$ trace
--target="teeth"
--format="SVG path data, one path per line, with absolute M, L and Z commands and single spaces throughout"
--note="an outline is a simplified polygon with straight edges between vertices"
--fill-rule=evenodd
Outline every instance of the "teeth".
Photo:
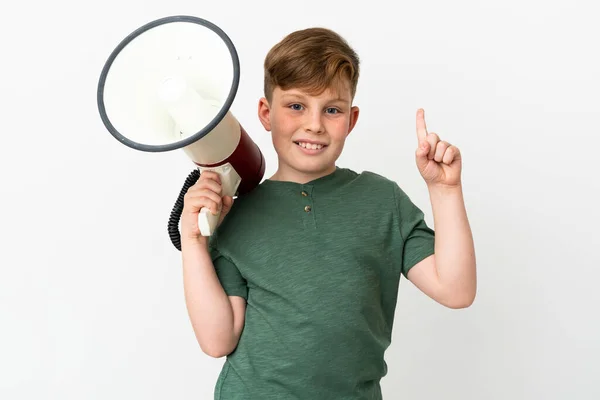
M 299 145 L 304 148 L 315 150 L 321 149 L 323 146 L 324 145 L 318 144 L 314 144 L 302 142 L 298 142 Z

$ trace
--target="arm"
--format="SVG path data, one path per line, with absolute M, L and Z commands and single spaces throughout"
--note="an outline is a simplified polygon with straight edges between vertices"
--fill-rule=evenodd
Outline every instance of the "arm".
M 197 183 L 188 190 L 184 198 L 184 207 L 181 219 L 181 243 L 185 300 L 190 320 L 197 340 L 203 352 L 215 358 L 223 357 L 231 353 L 237 345 L 244 325 L 246 304 L 244 299 L 240 297 L 227 295 L 218 277 L 208 246 L 209 238 L 201 236 L 198 226 L 198 213 L 204 207 L 210 208 L 214 213 L 221 208 L 220 224 L 231 208 L 233 199 L 229 197 L 222 198 L 220 194 L 222 189 L 218 174 L 205 170 L 201 175 Z
M 217 277 L 206 243 L 203 239 L 182 241 L 183 274 L 185 299 L 189 317 L 197 340 L 203 352 L 212 357 L 218 358 L 230 354 L 237 345 L 244 325 L 244 321 L 246 304 L 243 298 L 235 296 L 227 296 Z
M 418 110 L 417 115 L 417 134 L 419 146 L 416 152 L 416 160 L 417 166 L 428 187 L 433 212 L 435 235 L 435 254 L 423 260 L 409 270 L 407 277 L 417 287 L 431 298 L 444 305 L 453 308 L 462 308 L 470 306 L 473 302 L 476 294 L 476 263 L 473 239 L 465 208 L 461 180 L 462 158 L 459 149 L 445 141 L 441 141 L 437 134 L 427 132 L 423 110 Z
M 476 263 L 473 239 L 464 204 L 462 188 L 460 186 L 451 188 L 430 187 L 429 190 L 434 219 L 435 239 L 435 254 L 425 259 L 409 270 L 407 277 L 419 289 L 437 302 L 451 308 L 464 308 L 469 306 L 473 303 L 476 293 Z

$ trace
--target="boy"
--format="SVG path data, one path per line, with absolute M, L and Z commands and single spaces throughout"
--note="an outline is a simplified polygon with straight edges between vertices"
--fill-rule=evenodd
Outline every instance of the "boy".
M 221 197 L 219 176 L 206 171 L 186 195 L 182 217 L 182 253 L 186 304 L 195 334 L 203 352 L 214 357 L 227 356 L 215 389 L 215 399 L 227 400 L 342 399 L 382 399 L 380 381 L 388 371 L 383 355 L 390 343 L 399 280 L 401 273 L 434 300 L 450 308 L 465 308 L 473 302 L 476 288 L 474 247 L 461 193 L 461 159 L 459 150 L 432 133 L 427 133 L 422 109 L 417 112 L 417 139 L 416 164 L 427 185 L 430 194 L 436 233 L 424 223 L 423 214 L 394 182 L 371 172 L 358 173 L 335 165 L 347 137 L 356 124 L 360 109 L 352 105 L 359 74 L 359 58 L 346 42 L 333 31 L 315 28 L 293 32 L 270 50 L 265 61 L 265 97 L 259 101 L 258 116 L 266 131 L 270 131 L 279 162 L 277 171 L 252 192 L 235 200 Z M 199 235 L 196 218 L 201 207 L 222 208 L 221 224 L 210 240 Z

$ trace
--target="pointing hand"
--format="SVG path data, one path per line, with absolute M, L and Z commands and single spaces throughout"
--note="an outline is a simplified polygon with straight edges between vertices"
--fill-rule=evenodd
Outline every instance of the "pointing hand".
M 427 131 L 423 109 L 418 109 L 416 119 L 416 126 L 418 142 L 418 147 L 416 151 L 416 163 L 419 171 L 428 185 L 458 186 L 461 182 L 461 174 L 462 162 L 460 152 L 458 148 L 445 141 L 440 140 L 439 136 L 433 132 L 429 133 Z

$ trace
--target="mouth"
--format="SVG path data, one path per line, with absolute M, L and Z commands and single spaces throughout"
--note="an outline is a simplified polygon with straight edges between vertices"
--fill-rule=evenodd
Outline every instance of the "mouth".
M 295 141 L 294 143 L 300 147 L 307 150 L 320 150 L 326 147 L 327 147 L 327 145 L 319 143 L 312 143 L 300 141 Z

